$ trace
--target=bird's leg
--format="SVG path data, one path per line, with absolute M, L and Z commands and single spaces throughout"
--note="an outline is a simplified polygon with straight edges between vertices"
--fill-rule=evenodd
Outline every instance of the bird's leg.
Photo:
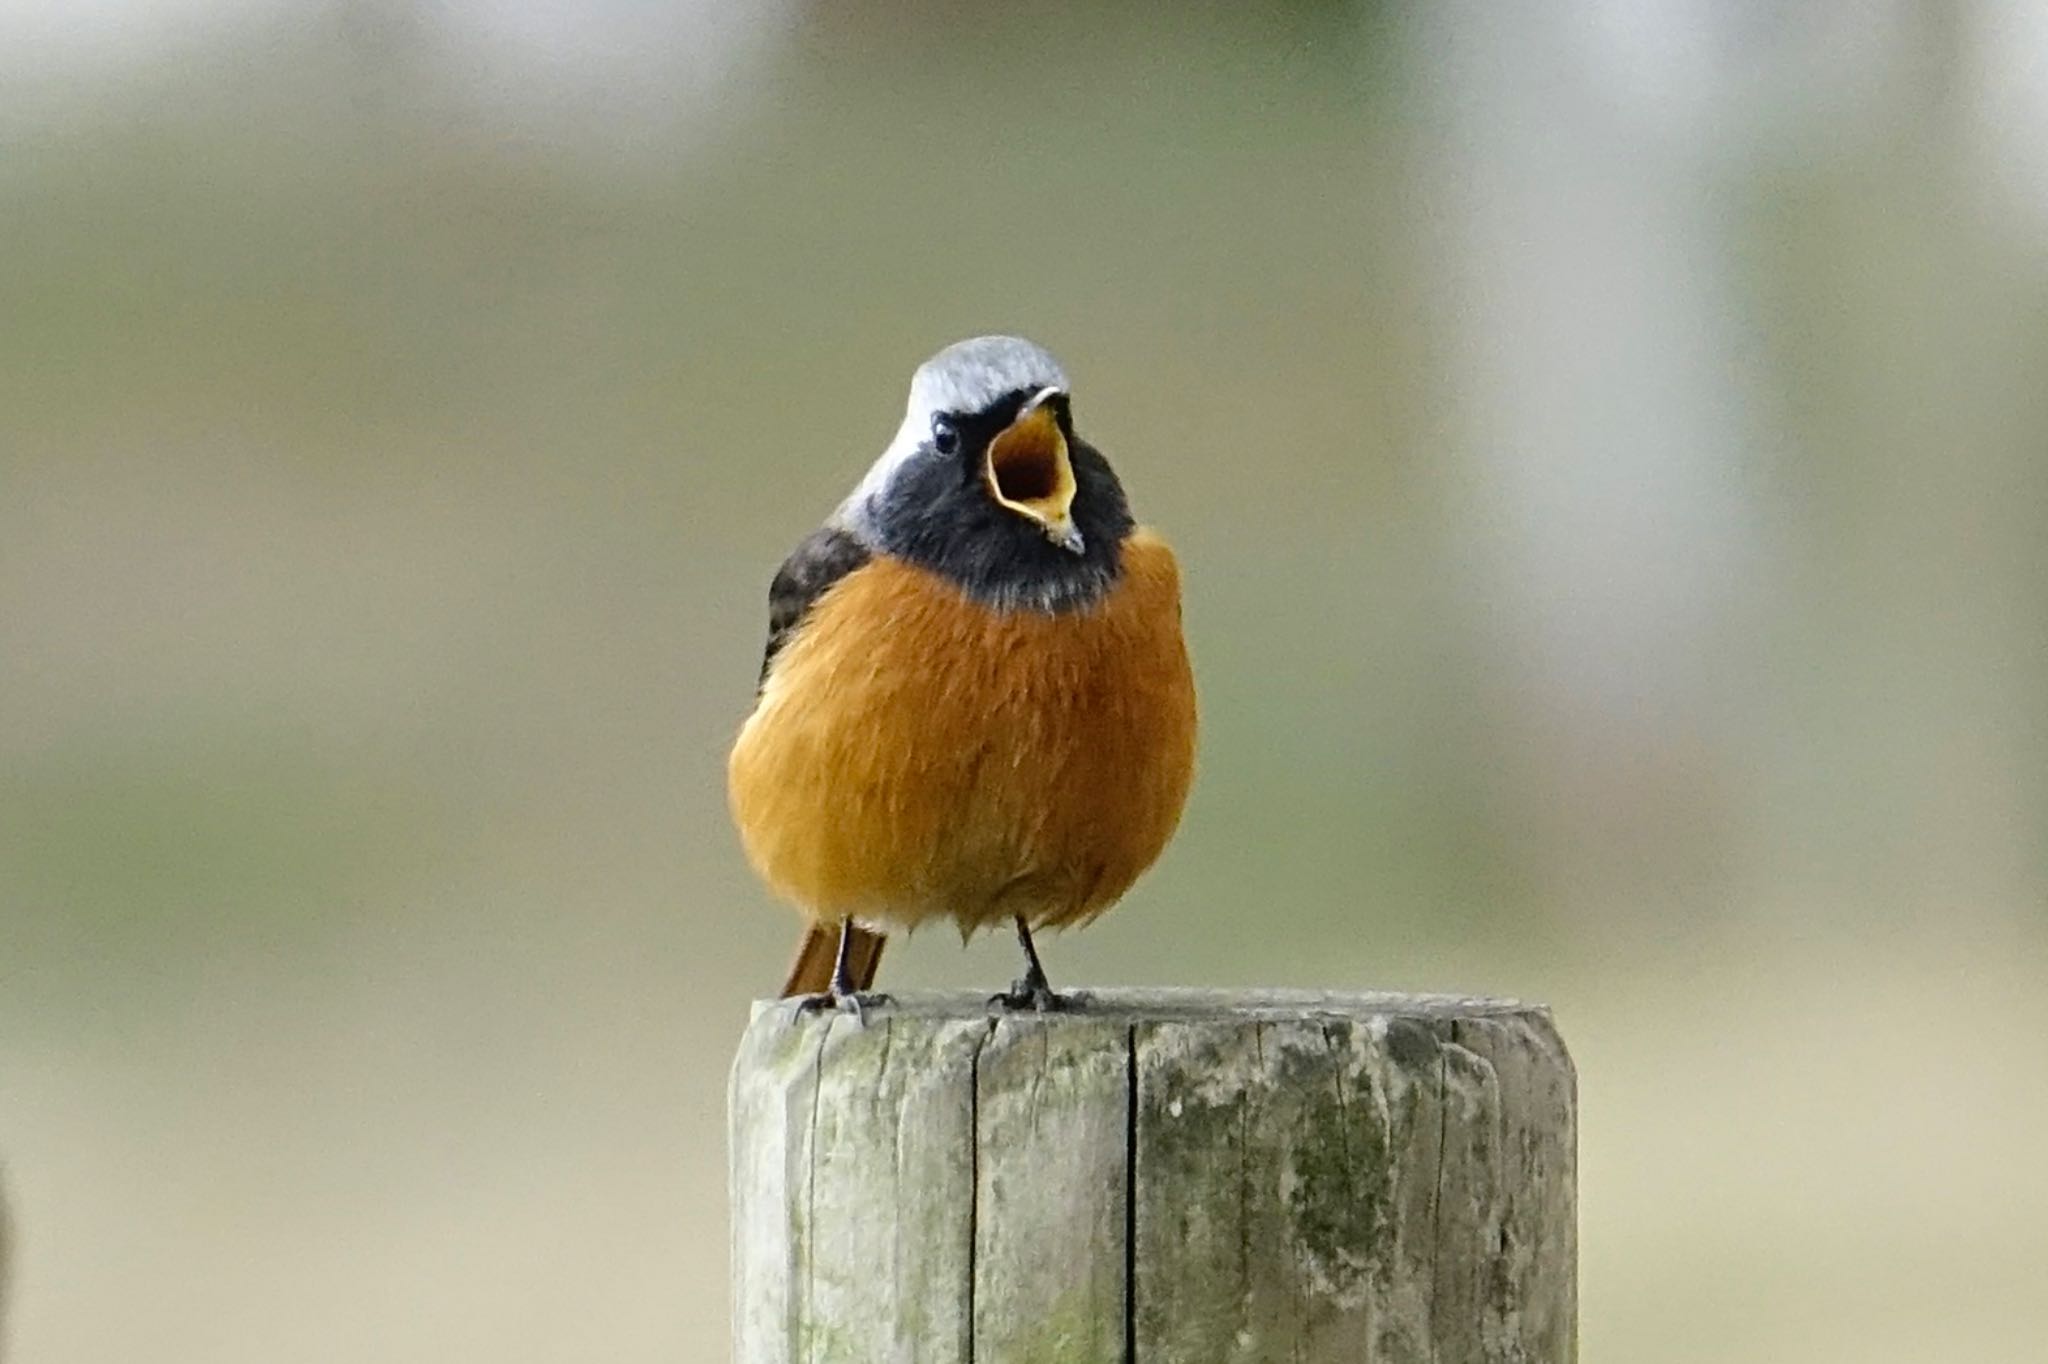
M 1026 957 L 1027 967 L 1025 975 L 1014 983 L 1008 992 L 994 997 L 991 1002 L 1013 1010 L 1028 1009 L 1039 1012 L 1057 1011 L 1067 1007 L 1070 1000 L 1055 993 L 1049 983 L 1034 945 L 1027 922 L 1021 914 L 1014 919 L 1019 943 Z
M 829 991 L 836 998 L 849 998 L 857 993 L 850 966 L 851 947 L 853 942 L 852 921 L 848 918 L 841 920 L 839 939 Z
M 858 990 L 851 967 L 851 950 L 853 939 L 852 919 L 841 919 L 840 933 L 833 972 L 827 994 L 808 996 L 799 1007 L 805 1012 L 832 1007 L 843 1013 L 850 1013 L 863 1027 L 865 1023 L 864 1007 L 871 1005 L 879 1006 L 891 1002 L 889 996 L 880 992 Z

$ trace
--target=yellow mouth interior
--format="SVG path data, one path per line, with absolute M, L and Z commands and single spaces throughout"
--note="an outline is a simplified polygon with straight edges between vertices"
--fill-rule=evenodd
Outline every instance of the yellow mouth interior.
M 991 441 L 987 458 L 987 476 L 992 493 L 1001 504 L 1046 523 L 1062 521 L 1068 514 L 1075 491 L 1074 478 L 1065 440 L 1052 409 L 1043 405 L 1025 414 Z

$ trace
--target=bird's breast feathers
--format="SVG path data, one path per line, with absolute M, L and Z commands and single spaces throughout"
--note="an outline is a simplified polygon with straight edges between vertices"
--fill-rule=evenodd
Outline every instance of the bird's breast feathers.
M 1156 858 L 1177 823 L 1192 776 L 1196 722 L 1193 683 L 1181 635 L 1178 566 L 1165 542 L 1141 528 L 1124 540 L 1116 584 L 1090 607 L 1058 613 L 988 607 L 928 570 L 884 555 L 852 568 L 817 599 L 773 659 L 756 706 L 732 751 L 730 798 L 750 859 L 776 891 L 820 918 L 846 915 L 904 924 L 950 914 L 966 929 L 1018 913 L 1035 923 L 1067 923 L 1105 909 Z

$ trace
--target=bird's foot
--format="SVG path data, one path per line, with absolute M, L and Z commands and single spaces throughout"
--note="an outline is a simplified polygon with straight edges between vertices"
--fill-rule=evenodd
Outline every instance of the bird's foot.
M 895 1002 L 889 994 L 876 991 L 819 993 L 806 996 L 798 1003 L 798 1014 L 804 1014 L 831 1009 L 854 1018 L 857 1024 L 864 1028 L 867 1021 L 866 1010 L 870 1008 L 882 1008 Z
M 1014 983 L 1008 992 L 992 996 L 988 1004 L 1010 1011 L 1029 1011 L 1039 1013 L 1060 1012 L 1076 1008 L 1084 1002 L 1085 996 L 1079 993 L 1062 996 L 1051 988 L 1033 941 L 1027 919 L 1019 914 L 1014 921 L 1019 944 L 1025 956 L 1027 966 L 1026 973 Z
M 1014 982 L 1010 990 L 992 996 L 988 1004 L 1013 1012 L 1027 1011 L 1041 1013 L 1061 1012 L 1071 1009 L 1081 1002 L 1083 997 L 1079 994 L 1063 995 L 1056 993 L 1042 975 L 1035 978 L 1028 975 Z

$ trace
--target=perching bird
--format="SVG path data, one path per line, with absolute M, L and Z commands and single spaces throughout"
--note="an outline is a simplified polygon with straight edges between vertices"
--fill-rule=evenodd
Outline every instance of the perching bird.
M 769 885 L 812 920 L 783 994 L 824 994 L 854 1009 L 872 984 L 885 930 L 948 917 L 966 935 L 1006 920 L 1014 923 L 1028 970 L 1003 999 L 1015 1007 L 1058 1007 L 1031 940 L 1032 929 L 1084 922 L 1113 904 L 1158 856 L 1176 827 L 1192 778 L 1196 722 L 1195 693 L 1182 635 L 1177 562 L 1164 540 L 1133 522 L 1121 484 L 1101 454 L 1074 434 L 1067 376 L 1046 350 L 1018 338 L 990 335 L 950 345 L 916 370 L 902 427 L 851 495 L 784 563 L 771 584 L 769 633 L 756 703 L 729 757 L 729 803 L 750 860 Z

